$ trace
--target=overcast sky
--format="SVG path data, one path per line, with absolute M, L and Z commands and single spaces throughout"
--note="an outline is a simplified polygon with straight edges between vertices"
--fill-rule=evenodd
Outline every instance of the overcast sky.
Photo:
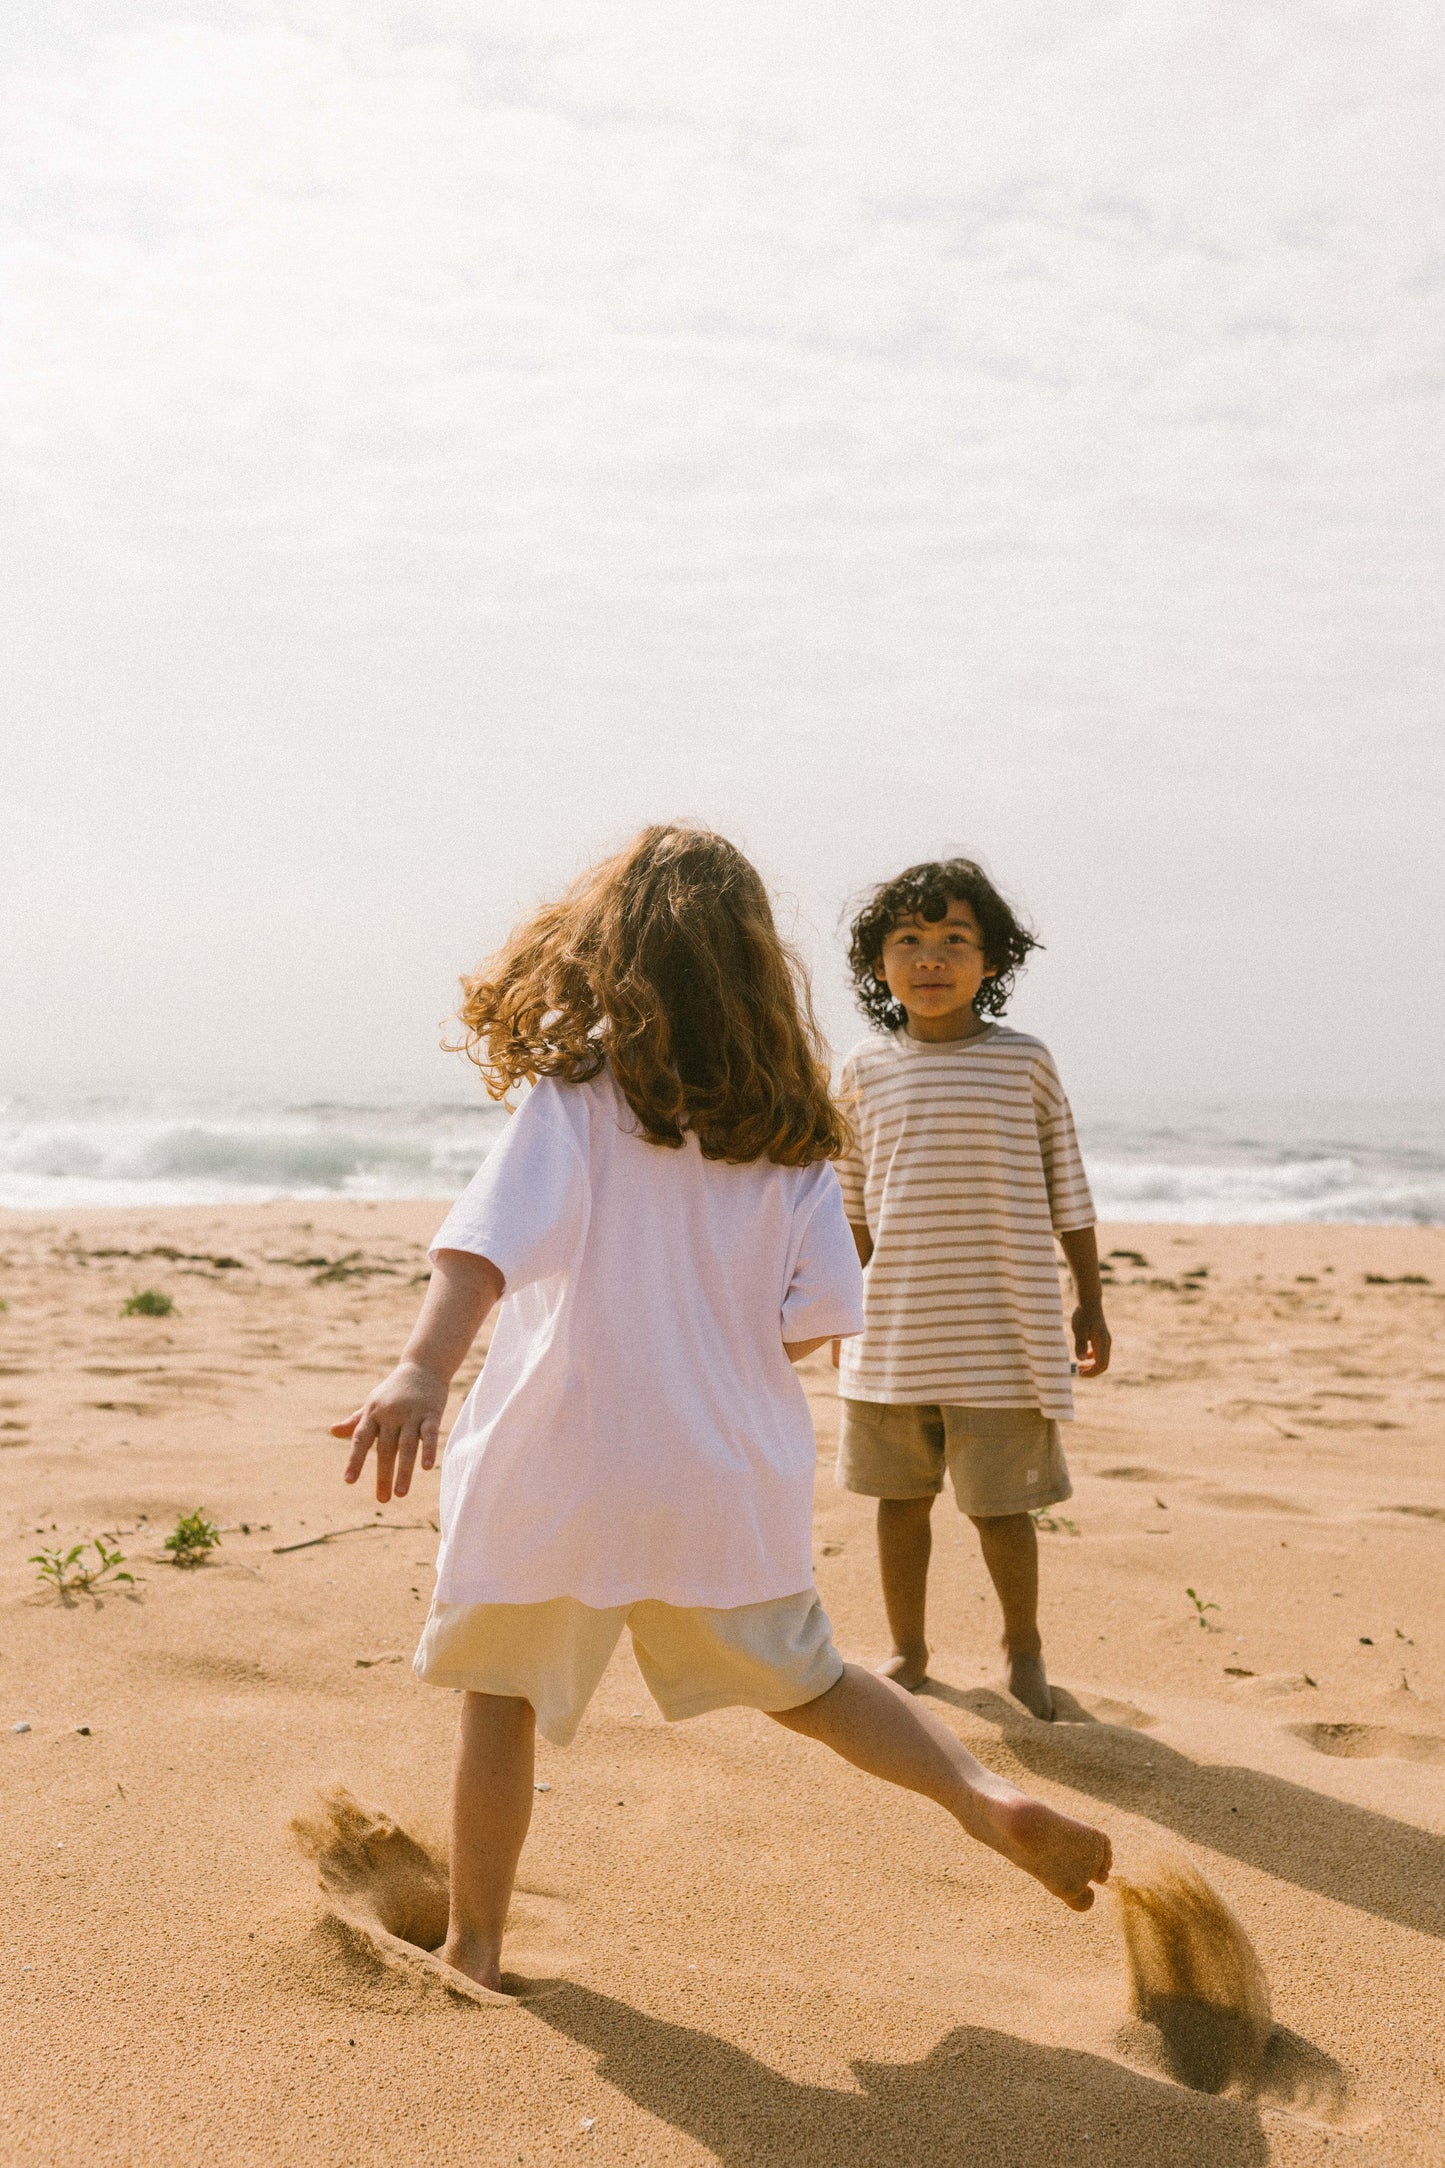
M 1048 943 L 1021 983 L 1012 1018 L 1049 1038 L 1076 1098 L 1105 1093 L 1439 1096 L 1445 1044 L 1442 788 L 1445 17 L 1434 0 L 1067 0 L 699 6 L 430 0 L 53 4 L 4 15 L 0 125 L 0 605 L 5 615 L 0 851 L 0 1091 L 456 1092 L 466 1077 L 434 1049 L 456 981 L 525 905 L 646 820 L 687 812 L 716 822 L 758 857 L 813 956 L 829 1032 L 853 1039 L 835 925 L 848 894 L 924 854 L 981 855 Z

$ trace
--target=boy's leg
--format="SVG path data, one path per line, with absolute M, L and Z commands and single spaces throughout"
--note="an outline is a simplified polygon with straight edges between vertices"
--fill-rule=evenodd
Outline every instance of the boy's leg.
M 443 1960 L 488 1989 L 499 1989 L 502 1937 L 518 1861 L 529 1826 L 533 1803 L 535 1720 L 533 1707 L 523 1699 L 468 1691 L 463 1695 L 455 1753 L 450 1871 L 450 1919 L 447 1937 L 439 1953 Z
M 1053 1720 L 1053 1702 L 1042 1658 L 1038 1619 L 1038 1543 L 1036 1526 L 1029 1512 L 997 1516 L 970 1516 L 978 1533 L 984 1560 L 1002 1608 L 1010 1692 L 1039 1719 Z
M 773 1715 L 786 1728 L 817 1739 L 866 1772 L 933 1799 L 950 1811 L 967 1832 L 1031 1874 L 1075 1911 L 1087 1911 L 1095 1900 L 1091 1884 L 1106 1881 L 1113 1860 L 1109 1840 L 1101 1831 L 1048 1808 L 977 1762 L 944 1723 L 889 1682 L 854 1665 L 846 1665 L 841 1679 L 819 1698 Z
M 880 1675 L 913 1692 L 926 1678 L 928 1654 L 925 1629 L 927 1580 L 931 1551 L 931 1514 L 935 1497 L 879 1498 L 877 1533 L 882 1590 L 893 1643 L 893 1654 L 879 1669 Z

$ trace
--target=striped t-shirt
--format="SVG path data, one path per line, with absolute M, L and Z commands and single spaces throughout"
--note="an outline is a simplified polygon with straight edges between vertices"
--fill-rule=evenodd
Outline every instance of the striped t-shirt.
M 848 1217 L 870 1233 L 874 1250 L 865 1277 L 865 1330 L 842 1346 L 839 1389 L 845 1397 L 883 1403 L 1039 1408 L 1048 1418 L 1072 1417 L 1071 1375 L 1053 1235 L 1093 1225 L 1095 1215 L 1068 1104 L 1050 1054 L 1038 1038 L 995 1024 L 972 1038 L 935 1044 L 912 1039 L 905 1029 L 866 1038 L 844 1060 L 841 1097 L 855 1124 L 855 1142 L 838 1166 Z

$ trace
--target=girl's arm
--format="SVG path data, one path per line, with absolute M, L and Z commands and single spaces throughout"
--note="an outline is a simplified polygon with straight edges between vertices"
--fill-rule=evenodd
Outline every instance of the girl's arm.
M 1104 1316 L 1095 1227 L 1091 1226 L 1061 1233 L 1056 1237 L 1063 1249 L 1074 1279 L 1078 1303 L 1072 1318 L 1073 1339 L 1081 1376 L 1099 1376 L 1110 1367 L 1111 1337 Z
M 784 1352 L 790 1362 L 796 1364 L 828 1342 L 831 1336 L 824 1335 L 791 1343 L 784 1341 Z
M 373 1443 L 376 1448 L 376 1496 L 379 1504 L 407 1494 L 419 1444 L 425 1471 L 433 1467 L 450 1384 L 488 1313 L 504 1293 L 503 1276 L 491 1261 L 474 1253 L 447 1249 L 438 1253 L 419 1316 L 399 1364 L 350 1418 L 331 1427 L 333 1435 L 353 1442 L 344 1480 L 356 1483 Z

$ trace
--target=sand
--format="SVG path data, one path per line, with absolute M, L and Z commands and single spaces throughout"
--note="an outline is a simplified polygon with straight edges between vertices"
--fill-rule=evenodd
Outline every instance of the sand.
M 414 1684 L 407 1663 L 430 1589 L 435 1478 L 384 1514 L 338 1479 L 344 1450 L 325 1434 L 396 1353 L 438 1207 L 422 1203 L 0 1217 L 0 1831 L 7 1902 L 0 1932 L 0 2161 L 37 2164 L 697 2163 L 1244 2164 L 1445 2161 L 1445 1347 L 1445 1229 L 1107 1229 L 1116 1258 L 1116 1371 L 1083 1388 L 1069 1447 L 1077 1491 L 1044 1538 L 1044 1635 L 1064 1722 L 1038 1725 L 999 1690 L 994 1613 L 970 1530 L 948 1506 L 936 1513 L 932 1704 L 983 1759 L 1109 1829 L 1125 1879 L 1203 1874 L 1258 1953 L 1226 1976 L 1190 1955 L 1128 1966 L 1116 1898 L 1081 1920 L 960 1834 L 935 1806 L 888 1791 L 747 1711 L 666 1728 L 621 1652 L 573 1749 L 539 1749 L 539 1792 L 507 1959 L 536 1993 L 504 2007 L 452 1996 L 405 1949 L 436 1911 L 453 1698 Z M 885 1651 L 868 1507 L 832 1486 L 833 1376 L 820 1356 L 805 1367 L 818 1425 L 817 1578 L 845 1652 L 869 1661 Z M 37 1586 L 28 1553 L 113 1531 L 137 1582 L 63 1600 Z M 1232 1994 L 1254 2014 L 1221 2045 L 1170 2023 L 1181 1963 L 1200 2004 Z M 165 1562 L 160 1537 L 196 1507 L 224 1529 L 213 1563 L 186 1573 Z M 341 1785 L 360 1803 L 339 1861 L 319 1799 Z M 123 1299 L 151 1287 L 175 1298 L 171 1317 L 120 1317 Z

